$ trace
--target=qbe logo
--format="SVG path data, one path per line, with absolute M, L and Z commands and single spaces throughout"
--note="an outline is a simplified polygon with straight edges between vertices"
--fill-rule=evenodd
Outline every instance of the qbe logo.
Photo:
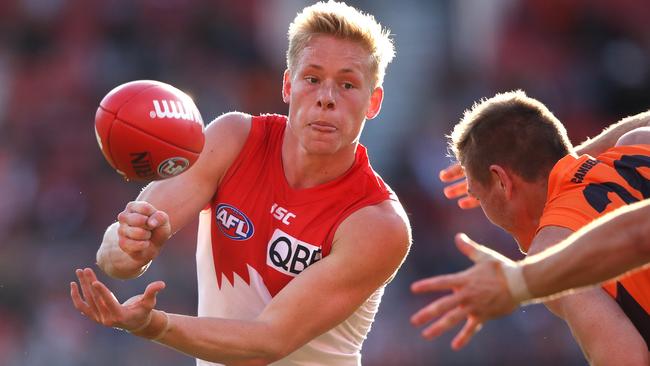
M 235 207 L 227 204 L 219 204 L 216 208 L 216 223 L 222 233 L 227 237 L 233 240 L 241 241 L 246 240 L 253 236 L 254 232 L 254 227 L 252 222 L 245 214 Z
M 322 258 L 321 248 L 299 240 L 291 236 L 277 228 L 267 246 L 267 265 L 284 274 L 294 277 L 299 274 L 309 266 Z
M 160 163 L 157 170 L 159 175 L 164 178 L 167 178 L 175 176 L 181 173 L 186 170 L 189 166 L 189 160 L 185 158 L 181 157 L 172 157 L 167 159 Z

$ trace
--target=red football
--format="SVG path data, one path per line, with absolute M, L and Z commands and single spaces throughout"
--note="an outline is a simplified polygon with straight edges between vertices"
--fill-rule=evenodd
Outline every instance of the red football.
M 139 80 L 123 84 L 110 91 L 101 101 L 95 117 L 95 130 L 97 139 L 102 152 L 109 164 L 128 180 L 149 181 L 163 179 L 175 176 L 185 171 L 196 161 L 204 146 L 204 127 L 201 115 L 191 98 L 180 90 L 168 84 L 150 80 Z

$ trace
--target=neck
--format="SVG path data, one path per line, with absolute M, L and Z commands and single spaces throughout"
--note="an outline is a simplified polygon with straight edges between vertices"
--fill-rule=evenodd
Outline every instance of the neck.
M 523 186 L 520 205 L 521 209 L 517 214 L 517 220 L 511 231 L 511 233 L 516 240 L 523 251 L 527 251 L 536 233 L 546 203 L 548 182 L 545 179 L 538 182 L 531 183 L 523 182 Z
M 285 177 L 290 187 L 294 189 L 304 189 L 314 187 L 331 181 L 343 175 L 353 166 L 356 155 L 357 142 L 332 154 L 316 154 L 308 152 L 290 133 L 285 132 L 282 148 L 282 161 Z

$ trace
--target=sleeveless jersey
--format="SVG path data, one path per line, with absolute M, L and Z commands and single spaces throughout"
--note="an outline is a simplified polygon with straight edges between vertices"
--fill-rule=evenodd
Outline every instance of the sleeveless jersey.
M 306 268 L 330 253 L 334 235 L 340 223 L 358 209 L 390 199 L 396 200 L 395 194 L 370 167 L 365 147 L 358 145 L 354 164 L 344 175 L 330 182 L 308 189 L 292 189 L 286 181 L 282 163 L 282 146 L 287 117 L 278 115 L 253 116 L 249 135 L 240 153 L 226 173 L 209 206 L 200 213 L 197 253 L 197 267 L 199 298 L 198 315 L 234 319 L 251 319 L 259 315 L 270 300 Z M 383 293 L 383 285 L 352 315 L 342 323 L 303 346 L 274 365 L 360 365 L 360 349 L 373 321 Z M 198 365 L 214 365 L 198 359 Z
M 550 172 L 547 201 L 537 231 L 546 226 L 555 226 L 564 227 L 576 231 L 596 218 L 624 205 L 650 197 L 650 145 L 617 146 L 608 150 L 595 159 L 587 155 L 583 155 L 578 158 L 569 155 L 560 160 Z M 603 288 L 616 300 L 650 346 L 650 269 L 646 269 L 604 284 Z

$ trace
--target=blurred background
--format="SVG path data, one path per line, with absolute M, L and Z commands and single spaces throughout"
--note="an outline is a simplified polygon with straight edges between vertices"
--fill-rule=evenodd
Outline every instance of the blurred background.
M 93 323 L 76 312 L 68 296 L 75 268 L 91 266 L 105 228 L 143 186 L 122 180 L 103 159 L 93 132 L 94 112 L 103 95 L 118 84 L 135 79 L 156 79 L 173 84 L 193 96 L 206 121 L 230 110 L 286 113 L 280 94 L 288 25 L 298 11 L 312 2 L 293 0 L 186 1 L 180 0 L 3 0 L 0 4 L 0 365 L 194 365 L 193 359 L 163 347 Z M 407 289 L 414 279 L 464 269 L 471 263 L 454 249 L 452 236 L 460 230 L 516 259 L 521 257 L 508 235 L 489 224 L 480 210 L 463 211 L 444 198 L 437 172 L 449 164 L 445 136 L 473 101 L 518 87 L 547 105 L 564 123 L 575 144 L 621 118 L 647 109 L 650 105 L 650 4 L 645 0 L 401 0 L 348 1 L 372 14 L 393 32 L 398 54 L 389 67 L 385 82 L 386 96 L 381 116 L 368 123 L 361 142 L 368 146 L 373 166 L 399 194 L 412 220 L 415 243 L 397 278 L 388 287 L 378 316 L 363 350 L 364 365 L 586 365 L 567 327 L 542 307 L 532 306 L 517 310 L 512 316 L 488 323 L 467 348 L 460 352 L 450 351 L 451 333 L 431 342 L 424 341 L 407 319 L 435 296 L 412 296 Z M 107 281 L 121 301 L 143 290 L 150 280 L 164 279 L 168 287 L 159 295 L 159 307 L 172 312 L 196 314 L 195 223 L 178 234 L 143 278 L 126 282 Z

